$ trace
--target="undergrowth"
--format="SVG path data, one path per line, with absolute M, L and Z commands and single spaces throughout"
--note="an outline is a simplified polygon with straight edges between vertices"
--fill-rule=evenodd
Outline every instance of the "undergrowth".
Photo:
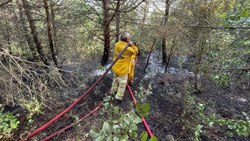
M 149 114 L 150 109 L 150 105 L 146 103 L 141 104 L 143 105 L 137 104 L 136 106 L 136 110 L 133 109 L 126 113 L 119 108 L 119 107 L 112 104 L 113 97 L 111 96 L 106 96 L 104 100 L 104 108 L 102 114 L 107 117 L 100 128 L 91 129 L 89 133 L 92 138 L 96 141 L 100 141 L 104 140 L 109 141 L 127 141 L 130 139 L 137 140 L 146 141 L 148 137 L 147 132 L 143 132 L 142 135 L 138 136 L 138 126 L 141 122 L 141 116 L 147 117 Z M 152 141 L 157 141 L 157 137 L 153 137 L 149 140 Z
M 194 96 L 187 96 L 184 102 L 184 110 L 182 116 L 183 126 L 183 130 L 187 130 L 191 131 L 192 136 L 191 139 L 195 141 L 200 141 L 201 134 L 202 135 L 207 135 L 208 131 L 212 129 L 212 130 L 218 127 L 225 130 L 225 136 L 231 137 L 236 135 L 239 136 L 248 137 L 250 133 L 250 121 L 249 116 L 245 113 L 241 113 L 244 115 L 245 119 L 234 119 L 224 118 L 214 113 L 206 113 L 206 106 L 204 103 L 196 102 L 196 100 Z
M 14 115 L 8 112 L 3 112 L 3 110 L 0 104 L 0 140 L 4 140 L 10 138 L 12 135 L 14 130 L 17 129 L 18 126 L 20 122 L 18 120 Z

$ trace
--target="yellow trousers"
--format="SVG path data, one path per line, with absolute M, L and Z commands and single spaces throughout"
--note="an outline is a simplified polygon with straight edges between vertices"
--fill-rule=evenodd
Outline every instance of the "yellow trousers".
M 130 65 L 130 71 L 128 75 L 128 83 L 132 84 L 134 79 L 134 73 L 135 69 L 134 71 L 135 66 L 135 62 L 133 60 Z
M 126 84 L 128 80 L 128 75 L 126 75 L 128 74 L 119 76 L 115 74 L 114 73 L 114 78 L 112 83 L 111 92 L 111 93 L 115 94 L 113 93 L 116 93 L 115 98 L 116 99 L 122 100 L 126 87 Z

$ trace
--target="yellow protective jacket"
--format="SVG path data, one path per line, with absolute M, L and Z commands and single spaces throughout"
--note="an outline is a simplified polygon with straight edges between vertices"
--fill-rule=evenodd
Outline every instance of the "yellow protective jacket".
M 112 68 L 112 70 L 115 74 L 119 76 L 121 75 L 125 75 L 130 73 L 134 74 L 133 64 L 134 63 L 130 61 L 133 59 L 135 59 L 136 55 L 137 55 L 138 51 L 137 47 L 135 45 L 131 45 L 133 46 L 128 47 L 123 54 L 120 59 L 116 62 Z M 126 46 L 127 42 L 120 41 L 115 44 L 114 53 L 114 61 L 116 58 L 123 49 Z

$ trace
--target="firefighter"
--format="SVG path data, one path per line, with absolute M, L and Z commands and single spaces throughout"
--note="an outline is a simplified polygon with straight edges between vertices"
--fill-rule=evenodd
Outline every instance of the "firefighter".
M 115 98 L 117 102 L 121 102 L 122 101 L 126 86 L 127 81 L 128 82 L 131 84 L 133 80 L 134 75 L 134 71 L 135 59 L 138 52 L 138 49 L 135 44 L 131 41 L 131 37 L 129 33 L 127 32 L 125 32 L 121 34 L 120 39 L 115 45 L 114 50 L 114 61 L 118 55 L 128 43 L 129 45 L 129 46 L 122 55 L 112 68 L 112 70 L 114 74 L 114 78 L 112 84 L 111 93 L 114 94 L 116 93 Z

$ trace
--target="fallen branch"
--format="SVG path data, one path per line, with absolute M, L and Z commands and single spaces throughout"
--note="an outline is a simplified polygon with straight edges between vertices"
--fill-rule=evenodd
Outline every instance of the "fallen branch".
M 214 67 L 210 67 L 210 68 L 219 70 L 223 70 L 226 71 L 226 70 L 230 71 L 231 69 L 231 71 L 235 70 L 244 71 L 249 71 L 250 69 L 250 67 L 242 68 L 224 68 Z
M 186 27 L 199 28 L 203 28 L 218 29 L 226 29 L 230 30 L 243 29 L 247 29 L 245 30 L 250 29 L 250 27 L 230 27 L 216 26 L 204 26 L 190 25 L 185 25 L 182 27 Z
M 73 71 L 66 70 L 57 68 L 58 67 L 49 66 L 44 64 L 40 64 L 35 62 L 24 60 L 19 57 L 14 56 L 9 54 L 9 53 L 0 52 L 0 55 L 4 55 L 11 56 L 11 58 L 12 58 L 19 61 L 31 64 L 43 67 L 51 68 L 56 69 L 62 72 L 72 73 Z

